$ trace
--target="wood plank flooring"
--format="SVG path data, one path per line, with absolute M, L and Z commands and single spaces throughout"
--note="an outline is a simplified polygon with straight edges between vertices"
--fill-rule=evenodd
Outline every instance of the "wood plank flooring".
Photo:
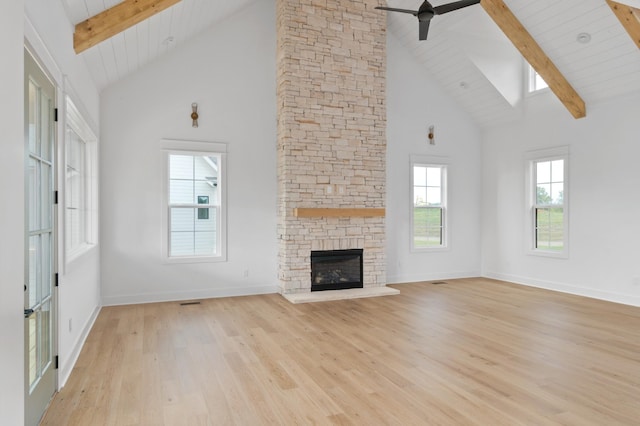
M 204 300 L 198 305 L 182 306 L 177 302 L 103 308 L 66 386 L 57 394 L 42 423 L 46 425 L 324 425 L 640 425 L 640 308 L 632 307 L 484 279 L 462 279 L 439 285 L 423 283 L 397 285 L 402 294 L 395 296 L 295 305 L 276 295 L 268 295 Z

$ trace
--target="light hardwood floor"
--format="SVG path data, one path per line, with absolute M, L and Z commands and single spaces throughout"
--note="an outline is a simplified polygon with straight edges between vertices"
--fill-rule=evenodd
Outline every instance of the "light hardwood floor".
M 620 305 L 484 279 L 462 279 L 439 285 L 423 283 L 397 285 L 399 296 L 294 305 L 275 295 L 203 300 L 199 305 L 182 306 L 177 302 L 103 308 L 66 386 L 55 398 L 42 424 L 47 425 L 254 425 L 266 424 L 449 425 L 640 425 L 640 308 Z

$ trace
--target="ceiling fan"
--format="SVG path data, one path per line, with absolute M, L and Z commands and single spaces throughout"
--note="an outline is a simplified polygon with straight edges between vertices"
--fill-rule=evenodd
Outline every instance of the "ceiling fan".
M 439 15 L 453 11 L 476 4 L 480 3 L 480 0 L 466 0 L 458 1 L 434 7 L 426 0 L 425 0 L 417 11 L 412 10 L 386 7 L 375 7 L 375 9 L 412 14 L 412 15 L 417 17 L 419 22 L 419 40 L 426 40 L 427 38 L 430 22 L 435 15 Z

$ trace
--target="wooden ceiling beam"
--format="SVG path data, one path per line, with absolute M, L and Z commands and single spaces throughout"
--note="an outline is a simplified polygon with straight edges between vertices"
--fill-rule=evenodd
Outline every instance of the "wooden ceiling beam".
M 131 27 L 181 1 L 182 0 L 125 0 L 120 3 L 76 25 L 74 35 L 74 50 L 78 54 L 99 43 Z
M 640 47 L 640 9 L 611 0 L 606 1 L 614 13 L 635 43 L 639 49 Z
M 576 119 L 586 117 L 586 104 L 529 33 L 502 0 L 481 0 L 481 5 L 528 62 L 545 81 L 553 92 Z

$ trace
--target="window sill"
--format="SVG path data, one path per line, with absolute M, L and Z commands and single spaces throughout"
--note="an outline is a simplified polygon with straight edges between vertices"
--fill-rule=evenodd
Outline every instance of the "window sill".
M 568 259 L 568 252 L 567 250 L 561 251 L 563 252 L 558 252 L 539 250 L 529 250 L 527 254 L 532 256 L 552 258 L 561 259 Z
M 449 251 L 449 247 L 447 246 L 439 246 L 437 247 L 419 248 L 411 247 L 411 252 L 414 253 L 427 253 L 440 252 L 444 252 Z
M 545 88 L 533 91 L 527 91 L 525 94 L 525 98 L 535 97 L 536 96 L 546 94 L 551 92 L 551 89 L 548 87 Z
M 228 261 L 224 254 L 219 256 L 194 256 L 172 257 L 165 257 L 163 263 L 168 264 L 184 264 L 207 263 L 219 263 Z
M 75 264 L 77 263 L 97 246 L 97 244 L 91 244 L 85 243 L 74 250 L 65 254 L 65 269 L 72 269 Z

